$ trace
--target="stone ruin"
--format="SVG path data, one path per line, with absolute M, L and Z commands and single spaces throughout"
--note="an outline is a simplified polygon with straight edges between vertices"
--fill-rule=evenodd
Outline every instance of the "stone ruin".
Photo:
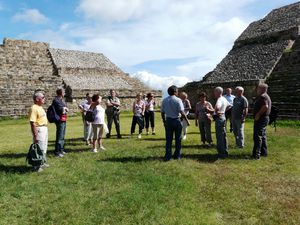
M 122 109 L 130 109 L 137 93 L 153 92 L 159 102 L 162 95 L 162 91 L 152 90 L 137 79 L 132 78 L 121 70 L 106 57 L 102 54 L 78 51 L 66 50 L 50 48 L 48 43 L 26 41 L 22 40 L 4 39 L 3 43 L 0 47 L 0 117 L 11 116 L 13 117 L 27 115 L 29 109 L 32 104 L 32 97 L 35 90 L 44 90 L 47 100 L 45 107 L 51 104 L 57 88 L 62 87 L 66 90 L 66 102 L 72 113 L 78 112 L 78 105 L 85 97 L 86 93 L 98 93 L 104 97 L 108 95 L 110 89 L 115 89 L 121 101 Z
M 223 87 L 224 89 L 229 87 L 233 89 L 237 86 L 243 86 L 245 89 L 245 95 L 252 105 L 256 86 L 260 83 L 267 83 L 269 86 L 269 93 L 274 105 L 280 109 L 280 116 L 284 118 L 296 119 L 300 119 L 300 2 L 290 5 L 273 10 L 263 19 L 251 23 L 235 42 L 233 48 L 223 60 L 218 64 L 214 70 L 205 75 L 201 81 L 188 83 L 180 89 L 188 93 L 194 107 L 198 100 L 198 94 L 204 91 L 208 94 L 209 101 L 214 102 L 213 95 L 213 89 L 217 86 Z

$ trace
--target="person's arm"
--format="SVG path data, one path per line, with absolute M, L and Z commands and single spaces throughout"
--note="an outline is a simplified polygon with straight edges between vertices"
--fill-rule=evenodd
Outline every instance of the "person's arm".
M 116 107 L 119 107 L 120 106 L 120 102 L 118 98 L 116 102 L 112 101 L 111 104 Z
M 164 126 L 166 126 L 166 122 L 165 113 L 163 112 L 161 112 L 161 116 Z
M 111 101 L 110 102 L 110 98 L 109 96 L 106 102 L 106 106 L 108 107 L 112 107 L 113 105 Z
M 180 113 L 182 117 L 182 118 L 186 120 L 188 127 L 190 124 L 190 123 L 186 115 L 183 110 L 181 111 L 180 112 Z
M 35 122 L 30 121 L 31 129 L 33 137 L 33 139 L 34 143 L 38 143 L 37 137 L 38 133 L 37 129 L 34 123 Z
M 190 101 L 187 99 L 186 98 L 187 104 L 187 108 L 186 106 L 185 110 L 191 110 L 192 109 L 191 106 Z
M 208 113 L 213 113 L 215 111 L 211 104 L 208 102 L 207 103 L 206 109 Z
M 199 115 L 198 104 L 196 104 L 195 111 L 195 126 L 198 126 L 198 119 Z
M 259 120 L 262 114 L 264 114 L 268 109 L 268 105 L 266 104 L 264 104 L 260 109 L 255 116 L 255 121 Z
M 244 123 L 246 118 L 248 114 L 248 107 L 247 107 L 245 108 L 244 108 L 242 117 L 242 121 L 240 122 Z
M 142 107 L 142 116 L 144 116 L 145 112 L 145 102 Z
M 132 111 L 134 115 L 135 113 L 135 101 L 134 101 L 132 107 Z

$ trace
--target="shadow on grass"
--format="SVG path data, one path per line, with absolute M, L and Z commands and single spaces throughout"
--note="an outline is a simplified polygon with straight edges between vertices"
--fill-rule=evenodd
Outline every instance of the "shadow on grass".
M 98 160 L 98 162 L 113 162 L 130 163 L 136 163 L 150 161 L 163 161 L 164 159 L 163 157 L 153 156 L 146 157 L 142 157 L 128 156 L 130 157 L 113 158 L 107 158 L 102 160 Z
M 10 166 L 0 165 L 0 172 L 11 173 L 15 174 L 17 173 L 22 174 L 29 173 L 33 172 L 32 167 L 27 166 L 23 165 L 19 166 Z
M 111 158 L 107 158 L 102 160 L 98 160 L 98 162 L 111 162 L 130 163 L 136 163 L 152 161 L 159 161 L 163 162 L 164 161 L 164 157 L 154 156 L 145 157 L 131 156 L 127 156 L 129 157 Z M 182 158 L 185 159 L 190 159 L 195 160 L 200 162 L 211 163 L 212 163 L 218 160 L 218 156 L 215 154 L 182 154 Z
M 0 158 L 15 158 L 15 159 L 19 158 L 23 158 L 25 159 L 27 155 L 27 151 L 25 154 L 25 152 L 23 153 L 8 153 L 0 154 Z M 67 146 L 66 151 L 68 153 L 79 153 L 86 152 L 91 150 L 91 147 L 89 147 L 78 149 L 69 149 L 67 145 L 66 148 Z M 47 151 L 47 155 L 49 156 L 50 155 L 54 155 L 54 150 L 49 150 L 51 151 Z

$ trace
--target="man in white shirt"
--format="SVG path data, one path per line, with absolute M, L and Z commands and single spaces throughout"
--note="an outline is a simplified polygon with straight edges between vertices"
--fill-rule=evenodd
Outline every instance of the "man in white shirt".
M 223 91 L 223 87 L 216 87 L 214 90 L 214 95 L 217 100 L 215 107 L 215 119 L 216 117 L 215 123 L 216 137 L 217 141 L 217 145 L 218 157 L 221 158 L 226 158 L 228 155 L 228 147 L 226 133 L 226 121 L 225 114 L 226 110 L 229 105 L 228 101 L 222 96 Z
M 230 126 L 230 132 L 234 131 L 233 130 L 232 123 L 231 112 L 233 104 L 235 97 L 235 95 L 232 95 L 232 90 L 231 88 L 227 88 L 226 90 L 226 94 L 224 96 L 228 102 L 229 104 L 229 106 L 226 112 L 225 111 L 226 123 L 227 126 L 227 121 L 229 118 Z

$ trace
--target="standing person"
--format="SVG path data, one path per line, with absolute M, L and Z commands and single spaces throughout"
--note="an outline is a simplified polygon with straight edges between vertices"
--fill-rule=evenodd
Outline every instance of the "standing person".
M 200 136 L 201 134 L 201 140 L 204 146 L 205 145 L 207 141 L 209 147 L 213 146 L 212 145 L 211 129 L 212 115 L 211 115 L 214 111 L 214 109 L 211 104 L 211 103 L 207 101 L 207 96 L 204 92 L 200 94 L 200 101 L 196 104 L 195 115 L 196 115 L 195 120 L 196 126 L 199 126 Z
M 225 114 L 226 110 L 229 105 L 228 101 L 222 96 L 223 91 L 223 87 L 216 87 L 214 90 L 214 95 L 217 100 L 215 107 L 215 113 L 214 111 L 215 119 L 215 127 L 216 133 L 217 145 L 218 157 L 220 158 L 224 158 L 228 156 L 228 147 L 226 133 L 226 121 Z
M 70 110 L 66 107 L 66 103 L 63 100 L 65 92 L 62 88 L 58 88 L 56 92 L 57 96 L 54 99 L 52 103 L 55 109 L 56 113 L 60 116 L 60 120 L 55 123 L 56 125 L 56 133 L 55 150 L 54 152 L 55 156 L 60 158 L 64 156 L 66 154 L 64 146 L 65 144 L 65 136 L 66 130 L 67 112 Z
M 105 150 L 105 149 L 102 142 L 103 142 L 102 135 L 103 137 L 105 122 L 105 110 L 100 104 L 102 100 L 102 97 L 97 94 L 96 94 L 92 96 L 92 100 L 93 102 L 91 105 L 90 110 L 92 110 L 95 116 L 95 118 L 93 122 L 92 121 L 93 135 L 93 152 L 96 153 L 98 152 L 97 147 L 97 142 L 98 144 L 98 145 L 101 150 Z
M 47 118 L 46 113 L 42 106 L 45 102 L 45 98 L 43 93 L 39 92 L 36 92 L 33 96 L 34 103 L 31 107 L 29 113 L 29 119 L 33 138 L 33 142 L 39 145 L 39 146 L 43 152 L 44 156 L 44 162 L 41 166 L 32 168 L 36 171 L 39 172 L 43 171 L 42 167 L 48 167 L 50 166 L 46 163 L 47 159 L 46 154 L 47 154 L 48 140 L 48 127 L 47 129 L 48 122 Z
M 111 136 L 111 132 L 112 124 L 114 122 L 117 134 L 117 138 L 122 138 L 120 131 L 120 122 L 119 117 L 120 111 L 119 106 L 120 108 L 120 101 L 116 94 L 115 90 L 110 90 L 110 97 L 109 95 L 106 104 L 106 112 L 107 118 L 108 132 L 106 136 L 108 138 L 112 137 Z
M 92 126 L 91 122 L 86 121 L 85 118 L 86 113 L 89 109 L 92 103 L 92 99 L 90 95 L 88 93 L 86 96 L 86 100 L 82 102 L 79 106 L 80 109 L 82 114 L 84 129 L 84 139 L 86 143 L 86 145 L 91 145 L 92 141 L 92 137 L 93 133 L 92 130 Z
M 233 101 L 235 97 L 236 96 L 232 95 L 232 90 L 231 88 L 227 88 L 226 90 L 226 94 L 224 96 L 228 102 L 229 104 L 229 105 L 225 113 L 226 121 L 226 126 L 227 124 L 227 120 L 229 120 L 230 126 L 230 132 L 234 131 L 233 130 L 232 124 L 231 113 L 232 108 L 233 104 Z
M 187 117 L 189 113 L 189 112 L 191 109 L 191 105 L 189 99 L 188 101 L 188 97 L 187 93 L 183 92 L 181 92 L 180 95 L 180 97 L 182 101 L 184 108 L 184 112 Z M 183 133 L 183 138 L 181 139 L 186 140 L 187 130 L 188 125 L 186 120 L 182 119 L 182 123 L 183 129 L 182 127 Z
M 247 116 L 248 112 L 248 100 L 244 97 L 243 92 L 244 94 L 244 88 L 239 86 L 235 88 L 236 92 L 236 96 L 234 99 L 233 103 L 231 119 L 232 121 L 233 132 L 235 137 L 236 147 L 239 148 L 244 148 L 244 130 L 245 120 Z
M 164 156 L 165 161 L 171 160 L 172 156 L 172 143 L 174 132 L 175 134 L 175 146 L 174 159 L 181 159 L 181 150 L 182 128 L 182 124 L 180 116 L 186 121 L 188 125 L 190 125 L 189 121 L 184 112 L 184 107 L 181 99 L 177 97 L 178 93 L 178 88 L 173 85 L 168 88 L 168 92 L 169 96 L 163 99 L 161 106 L 161 114 L 162 118 L 165 128 L 166 135 L 165 158 Z
M 271 107 L 272 103 L 270 98 L 268 94 L 267 93 L 268 85 L 266 84 L 259 84 L 256 90 L 257 96 L 254 102 L 253 115 L 254 113 L 254 135 L 253 133 L 254 144 L 252 156 L 256 159 L 260 159 L 260 156 L 267 156 L 268 154 L 267 147 L 267 143 L 266 128 L 269 122 L 269 116 L 271 111 Z
M 154 95 L 152 93 L 148 93 L 147 96 L 147 100 L 145 100 L 145 114 L 146 130 L 146 134 L 149 135 L 149 122 L 151 123 L 152 135 L 155 135 L 155 123 L 154 121 L 155 117 L 154 112 L 154 108 L 156 104 L 154 99 Z
M 141 139 L 142 130 L 144 129 L 144 119 L 145 107 L 145 103 L 142 97 L 142 95 L 140 92 L 138 95 L 137 93 L 136 99 L 133 104 L 133 109 L 132 107 L 133 113 L 135 115 L 133 115 L 131 127 L 131 138 L 134 132 L 135 132 L 135 127 L 137 123 L 139 127 L 139 129 L 138 139 Z

